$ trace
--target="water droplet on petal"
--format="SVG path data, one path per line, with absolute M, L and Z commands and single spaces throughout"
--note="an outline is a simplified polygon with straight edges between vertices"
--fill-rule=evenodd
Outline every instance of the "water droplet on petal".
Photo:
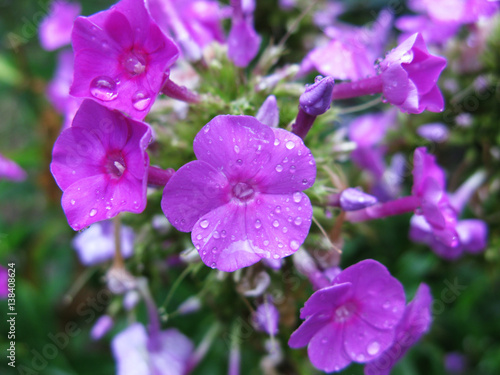
M 269 244 L 269 240 L 264 240 L 263 242 L 264 246 L 268 246 Z
M 280 255 L 278 254 L 274 254 L 273 257 L 275 259 L 280 259 Z
M 283 227 L 282 230 L 283 233 L 287 233 L 288 232 L 288 228 L 287 227 Z
M 215 254 L 217 253 L 217 247 L 213 247 L 212 249 L 212 253 Z
M 89 213 L 90 218 L 91 217 L 94 217 L 97 213 L 97 211 L 94 207 Z
M 196 240 L 201 240 L 202 239 L 202 235 L 200 234 L 198 234 L 196 238 L 198 239 Z
M 308 181 L 307 179 L 303 179 L 302 182 L 303 185 L 305 185 L 309 182 Z
M 290 172 L 293 173 L 295 173 L 296 169 L 296 166 L 292 165 L 290 168 Z
M 105 101 L 110 101 L 116 99 L 118 94 L 117 90 L 117 86 L 114 80 L 107 76 L 101 76 L 94 78 L 90 84 L 90 91 L 91 95 L 98 99 Z
M 218 231 L 214 231 L 213 233 L 213 237 L 216 239 L 219 239 L 220 237 L 220 235 Z
M 275 211 L 277 214 L 281 213 L 281 207 L 280 206 L 276 206 Z
M 255 224 L 255 228 L 257 229 L 261 228 L 262 224 L 260 220 L 256 220 Z
M 238 145 L 234 145 L 234 152 L 238 154 L 240 151 L 240 149 Z
M 148 94 L 143 91 L 138 91 L 133 95 L 132 100 L 132 104 L 135 109 L 139 111 L 142 111 L 146 109 L 149 105 L 151 101 L 151 99 Z
M 286 144 L 286 148 L 290 150 L 294 148 L 295 147 L 295 143 L 292 141 L 288 141 Z
M 279 139 L 275 139 L 274 144 L 276 146 L 280 144 L 280 143 Z
M 216 268 L 216 264 L 214 261 L 211 265 L 211 268 L 214 269 Z
M 283 168 L 279 163 L 275 168 L 277 172 L 282 172 Z
M 221 235 L 222 238 L 224 238 L 228 235 L 227 234 L 225 230 L 222 230 Z
M 294 202 L 298 203 L 301 202 L 302 198 L 302 194 L 300 192 L 296 192 L 293 194 L 293 198 Z
M 372 356 L 377 354 L 378 353 L 380 349 L 380 345 L 377 341 L 373 341 L 368 345 L 367 350 L 368 354 Z
M 300 245 L 298 241 L 294 240 L 293 239 L 290 243 L 290 247 L 294 250 L 297 250 L 298 249 Z
M 205 229 L 209 226 L 209 222 L 208 220 L 204 220 L 200 222 L 200 227 L 204 229 Z
M 279 222 L 276 220 L 272 223 L 273 227 L 277 228 L 279 226 Z
M 294 224 L 297 225 L 301 225 L 302 221 L 302 218 L 300 217 L 296 217 L 294 221 Z
M 381 306 L 385 309 L 388 309 L 390 306 L 390 301 L 385 301 L 383 305 Z
M 239 159 L 235 162 L 239 165 L 243 164 L 242 163 L 242 159 Z
M 71 205 L 75 205 L 76 201 L 73 199 L 70 201 Z

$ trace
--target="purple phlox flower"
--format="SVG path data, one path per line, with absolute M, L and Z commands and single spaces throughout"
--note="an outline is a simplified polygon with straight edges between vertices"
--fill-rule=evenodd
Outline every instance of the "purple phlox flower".
M 476 219 L 457 220 L 454 228 L 458 237 L 458 244 L 448 244 L 435 235 L 435 229 L 428 221 L 425 216 L 414 215 L 411 220 L 410 225 L 410 237 L 413 241 L 425 243 L 437 254 L 445 259 L 452 260 L 459 258 L 464 252 L 475 253 L 483 251 L 487 247 L 488 227 L 484 221 Z M 479 171 L 470 177 L 455 193 L 451 194 L 447 193 L 447 198 L 457 218 L 472 195 L 483 182 L 485 178 L 485 171 Z
M 367 364 L 364 369 L 365 375 L 388 375 L 396 362 L 400 360 L 413 345 L 418 342 L 424 333 L 428 332 L 432 319 L 431 312 L 432 298 L 429 287 L 425 284 L 420 284 L 414 298 L 406 307 L 402 318 L 396 328 L 395 339 L 394 343 L 377 358 Z
M 443 110 L 444 106 L 444 101 L 441 93 L 437 85 L 437 81 L 442 71 L 446 65 L 446 59 L 441 57 L 431 55 L 428 51 L 423 38 L 421 34 L 417 33 L 407 39 L 397 47 L 386 55 L 385 59 L 380 63 L 382 90 L 385 100 L 398 107 L 403 112 L 414 113 L 420 113 L 426 110 L 433 112 L 439 112 Z
M 467 361 L 466 356 L 458 352 L 450 352 L 445 355 L 444 360 L 444 367 L 448 374 L 453 375 L 457 375 L 464 374 L 467 368 Z
M 61 0 L 56 0 L 51 3 L 50 11 L 46 18 L 44 18 L 40 25 L 39 34 L 40 43 L 43 48 L 50 51 L 55 50 L 66 45 L 70 44 L 71 38 L 71 32 L 73 27 L 73 23 L 76 17 L 80 15 L 81 8 L 80 4 L 75 2 L 68 2 Z
M 275 95 L 270 95 L 265 100 L 255 116 L 257 120 L 264 124 L 274 128 L 278 127 L 279 123 L 279 110 L 276 99 Z
M 63 191 L 62 206 L 70 226 L 75 230 L 80 230 L 93 223 L 114 217 L 120 212 L 125 211 L 136 213 L 142 212 L 146 205 L 147 178 L 149 158 L 145 151 L 151 138 L 151 133 L 148 125 L 123 116 L 118 112 L 110 110 L 91 100 L 85 100 L 75 116 L 72 126 L 61 133 L 54 146 L 51 171 L 58 185 Z
M 193 352 L 193 344 L 189 339 L 177 330 L 172 328 L 156 333 L 156 341 L 155 345 L 151 345 L 151 337 L 146 331 L 143 325 L 139 323 L 134 323 L 116 336 L 114 338 L 111 345 L 114 357 L 117 363 L 117 375 L 183 375 L 187 372 L 188 364 Z
M 333 285 L 316 291 L 309 299 L 301 310 L 301 318 L 305 320 L 302 324 L 291 336 L 289 342 L 290 347 L 297 348 L 308 345 L 308 354 L 312 364 L 317 368 L 326 372 L 339 371 L 347 366 L 352 362 L 364 363 L 369 362 L 377 358 L 388 348 L 393 344 L 395 337 L 395 328 L 403 316 L 405 305 L 405 297 L 403 288 L 399 281 L 393 277 L 383 265 L 373 260 L 365 260 L 343 270 L 335 279 Z
M 274 336 L 278 333 L 279 312 L 274 304 L 271 295 L 265 295 L 263 303 L 259 304 L 253 316 L 253 322 L 256 329 L 269 335 Z
M 113 258 L 115 251 L 114 226 L 112 222 L 108 220 L 96 224 L 75 236 L 72 243 L 78 254 L 80 260 L 82 264 L 89 266 L 109 260 Z M 121 251 L 124 258 L 130 257 L 133 253 L 134 234 L 132 228 L 125 226 L 121 226 Z
M 369 194 L 365 193 L 361 190 L 357 188 L 345 188 L 341 193 L 335 194 L 330 197 L 330 205 L 338 207 L 345 211 L 353 211 L 365 208 L 373 205 L 378 202 L 377 198 Z
M 498 11 L 500 5 L 496 2 L 487 0 L 413 0 L 408 3 L 411 9 L 419 13 L 426 13 L 432 20 L 451 23 L 465 24 L 477 22 L 480 17 L 489 17 Z
M 316 47 L 306 56 L 301 65 L 301 69 L 298 75 L 302 76 L 315 69 L 325 76 L 331 76 L 337 79 L 347 80 L 345 79 L 356 80 L 377 74 L 374 65 L 375 61 L 380 57 L 383 51 L 383 47 L 387 40 L 392 23 L 392 16 L 390 12 L 386 11 L 382 11 L 372 27 L 358 27 L 340 23 L 330 26 L 325 29 L 325 33 L 330 39 L 326 45 Z
M 441 143 L 446 141 L 449 137 L 449 131 L 446 125 L 442 123 L 427 123 L 429 124 L 420 125 L 417 129 L 417 134 L 423 138 L 433 142 Z
M 122 0 L 108 10 L 100 12 L 89 17 L 78 17 L 75 22 L 72 35 L 73 48 L 75 52 L 75 72 L 70 94 L 79 97 L 92 98 L 109 108 L 121 110 L 135 119 L 144 119 L 166 80 L 168 70 L 178 57 L 178 48 L 160 29 L 147 12 L 143 0 Z
M 102 316 L 98 318 L 98 319 L 92 328 L 90 333 L 90 337 L 94 340 L 98 340 L 102 338 L 113 326 L 114 322 L 111 316 L 107 315 L 102 315 Z
M 9 293 L 8 286 L 8 272 L 7 268 L 6 268 L 1 265 L 0 266 L 0 299 L 6 299 Z
M 253 264 L 264 258 L 279 259 L 294 253 L 304 241 L 311 225 L 312 209 L 309 199 L 302 191 L 313 185 L 316 173 L 315 162 L 311 153 L 299 137 L 285 130 L 270 127 L 249 116 L 215 116 L 195 137 L 193 147 L 197 160 L 189 163 L 179 169 L 167 184 L 163 193 L 162 210 L 174 227 L 181 231 L 191 232 L 192 241 L 207 266 L 230 272 Z
M 234 63 L 237 67 L 246 67 L 258 53 L 261 40 L 260 36 L 256 32 L 253 26 L 253 13 L 255 6 L 255 0 L 231 0 L 230 2 L 233 10 L 231 28 L 228 37 L 228 56 Z
M 69 94 L 74 72 L 74 58 L 72 50 L 62 50 L 58 56 L 58 61 L 54 77 L 48 85 L 47 88 L 47 96 L 51 103 L 58 112 L 64 116 L 63 130 L 72 125 L 71 124 L 75 115 L 83 100 L 83 98 L 74 97 Z
M 217 1 L 205 0 L 147 0 L 150 13 L 157 23 L 167 34 L 171 35 L 179 45 L 184 56 L 187 60 L 194 61 L 199 60 L 202 56 L 202 49 L 214 41 L 224 43 L 224 36 L 221 25 L 221 21 L 223 17 L 220 7 Z
M 0 181 L 4 179 L 13 181 L 20 182 L 24 181 L 27 177 L 27 173 L 17 164 L 13 161 L 0 154 Z
M 426 221 L 432 228 L 432 232 L 436 240 L 448 246 L 455 247 L 460 243 L 456 229 L 457 219 L 457 215 L 456 211 L 450 203 L 446 190 L 444 170 L 436 163 L 435 157 L 427 153 L 426 148 L 420 147 L 415 150 L 414 159 L 412 195 L 420 200 L 420 209 L 417 213 L 422 214 Z
M 427 44 L 437 44 L 442 45 L 459 32 L 460 24 L 453 22 L 445 22 L 437 20 L 434 20 L 425 15 L 407 15 L 401 17 L 396 20 L 395 25 L 397 28 L 403 32 L 398 38 L 398 42 L 401 43 L 416 33 L 420 33 Z

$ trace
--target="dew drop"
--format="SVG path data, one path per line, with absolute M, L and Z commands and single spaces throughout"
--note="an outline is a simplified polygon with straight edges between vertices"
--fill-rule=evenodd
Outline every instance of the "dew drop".
M 198 234 L 196 238 L 198 239 L 196 240 L 201 240 L 202 239 L 202 235 L 200 234 Z
M 242 163 L 242 159 L 239 159 L 235 162 L 239 165 L 243 164 Z
M 290 243 L 290 247 L 294 250 L 297 250 L 298 249 L 300 245 L 298 241 L 294 240 L 293 239 Z
M 303 185 L 305 185 L 309 182 L 308 181 L 307 179 L 303 179 L 302 182 Z
M 276 212 L 277 214 L 281 213 L 281 207 L 280 206 L 276 206 L 275 210 L 275 214 Z
M 262 225 L 261 221 L 257 219 L 255 223 L 255 228 L 257 229 L 261 228 Z
M 228 235 L 227 234 L 225 230 L 222 230 L 221 235 L 222 238 L 224 238 Z
M 73 199 L 70 201 L 71 205 L 75 205 L 76 201 Z
M 365 356 L 362 354 L 360 354 L 356 357 L 357 361 L 362 362 L 365 360 Z
M 205 229 L 209 226 L 209 222 L 208 220 L 204 220 L 200 222 L 200 227 L 204 229 Z
M 288 232 L 288 228 L 287 227 L 283 227 L 282 230 L 283 233 L 287 233 Z
M 238 145 L 234 145 L 234 152 L 238 154 L 240 151 L 240 149 Z
M 269 244 L 269 240 L 264 240 L 263 242 L 264 246 L 268 246 Z
M 292 165 L 290 168 L 290 172 L 293 173 L 297 172 L 296 171 L 296 166 Z
M 275 139 L 274 144 L 276 146 L 280 144 L 280 143 L 279 139 Z
M 217 253 L 217 247 L 213 247 L 212 249 L 212 253 L 215 254 Z
M 279 163 L 275 168 L 277 172 L 282 172 L 283 168 Z
M 98 99 L 105 101 L 110 101 L 116 99 L 118 94 L 117 90 L 117 86 L 113 79 L 107 76 L 101 76 L 94 78 L 90 84 L 90 91 L 91 95 Z
M 302 218 L 300 217 L 296 217 L 294 221 L 294 224 L 297 225 L 301 225 L 302 221 Z
M 97 211 L 94 207 L 89 213 L 90 218 L 91 217 L 94 217 L 97 213 Z
M 211 265 L 211 268 L 214 269 L 216 268 L 216 264 L 214 261 Z
M 272 223 L 273 227 L 277 228 L 279 226 L 279 222 L 276 220 Z
M 143 91 L 138 91 L 133 95 L 132 100 L 132 104 L 135 109 L 139 111 L 144 111 L 149 105 L 151 101 L 151 99 L 148 94 Z
M 298 203 L 301 202 L 302 198 L 302 194 L 300 192 L 296 192 L 293 194 L 293 198 L 294 202 Z
M 214 231 L 213 234 L 213 236 L 215 239 L 219 239 L 220 237 L 220 233 L 218 231 Z
M 274 254 L 273 257 L 275 259 L 280 259 L 280 255 L 278 254 Z
M 292 141 L 288 141 L 286 144 L 286 148 L 290 150 L 291 150 L 295 147 L 295 143 Z
M 372 355 L 376 355 L 378 353 L 380 349 L 380 345 L 377 341 L 373 341 L 368 345 L 367 350 L 368 354 L 374 356 Z

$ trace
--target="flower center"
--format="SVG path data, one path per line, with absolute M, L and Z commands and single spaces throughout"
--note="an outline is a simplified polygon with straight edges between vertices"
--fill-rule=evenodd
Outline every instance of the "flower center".
M 340 323 L 342 323 L 350 319 L 351 317 L 354 313 L 356 309 L 355 305 L 351 303 L 347 303 L 339 307 L 335 310 L 334 317 L 334 321 Z
M 241 201 L 247 201 L 254 197 L 255 192 L 252 186 L 251 185 L 244 182 L 238 182 L 238 183 L 234 185 L 232 190 L 233 196 Z
M 146 60 L 143 54 L 132 51 L 125 55 L 122 61 L 123 65 L 125 69 L 130 75 L 134 76 L 138 75 L 142 73 L 146 70 Z
M 117 152 L 112 154 L 108 156 L 105 167 L 106 167 L 106 171 L 112 178 L 119 179 L 123 174 L 126 169 L 126 165 L 123 157 L 120 152 Z

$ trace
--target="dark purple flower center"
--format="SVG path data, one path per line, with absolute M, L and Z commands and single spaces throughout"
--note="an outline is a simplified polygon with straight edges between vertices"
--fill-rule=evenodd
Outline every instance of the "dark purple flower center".
M 254 189 L 250 184 L 243 182 L 238 182 L 233 186 L 232 190 L 233 196 L 243 202 L 245 202 L 251 199 L 252 199 L 255 194 L 255 190 Z
M 126 165 L 122 155 L 120 151 L 114 152 L 108 155 L 105 164 L 106 171 L 108 175 L 115 179 L 119 179 L 122 176 L 126 169 Z
M 340 323 L 346 322 L 346 321 L 350 319 L 355 312 L 356 310 L 356 306 L 352 303 L 347 303 L 335 309 L 334 315 L 333 317 L 335 322 Z
M 141 75 L 146 69 L 146 57 L 141 53 L 133 50 L 123 56 L 122 62 L 123 66 L 128 73 L 132 76 Z

